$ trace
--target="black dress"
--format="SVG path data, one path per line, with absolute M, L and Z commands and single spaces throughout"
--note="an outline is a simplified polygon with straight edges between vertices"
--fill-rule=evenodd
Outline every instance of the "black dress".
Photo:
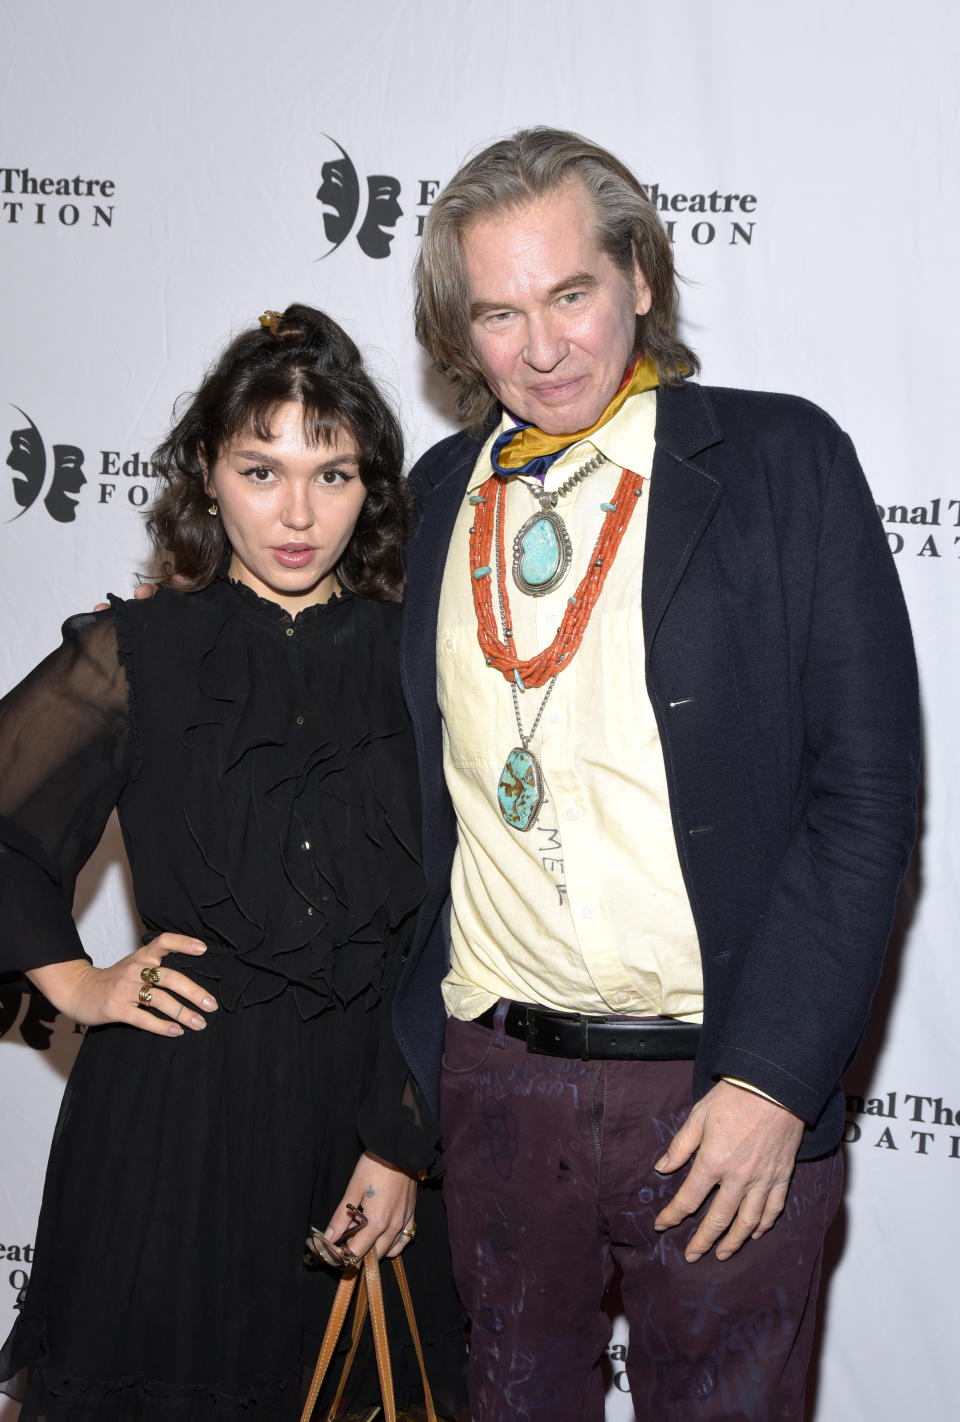
M 67 1087 L 51 1151 L 32 1272 L 15 1328 L 0 1357 L 0 1377 L 23 1402 L 22 1422 L 148 1422 L 236 1418 L 281 1422 L 299 1416 L 303 1370 L 312 1364 L 337 1278 L 328 1269 L 310 1273 L 301 1265 L 306 1228 L 326 1226 L 363 1148 L 413 1171 L 430 1163 L 434 1141 L 389 1028 L 389 995 L 423 887 L 418 858 L 417 780 L 412 741 L 395 665 L 400 608 L 349 595 L 291 616 L 239 585 L 220 580 L 199 594 L 169 592 L 68 621 L 62 646 L 0 704 L 0 970 L 33 968 L 83 954 L 70 913 L 75 878 L 117 806 L 147 939 L 166 929 L 203 938 L 206 956 L 163 959 L 211 988 L 220 1005 L 204 1029 L 172 1040 L 119 1024 L 87 1031 Z M 459 1316 L 447 1270 L 438 1192 L 419 1191 L 417 1243 L 404 1252 L 440 1390 L 457 1390 Z

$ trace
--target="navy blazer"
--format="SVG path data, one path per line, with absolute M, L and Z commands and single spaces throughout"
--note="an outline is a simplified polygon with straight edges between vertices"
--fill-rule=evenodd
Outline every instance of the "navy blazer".
M 659 391 L 642 586 L 646 681 L 662 742 L 677 850 L 699 936 L 704 982 L 704 1025 L 695 1070 L 695 1096 L 702 1096 L 721 1075 L 743 1078 L 792 1109 L 808 1122 L 800 1157 L 819 1156 L 839 1142 L 844 1124 L 840 1079 L 862 1036 L 892 922 L 895 898 L 914 840 L 920 749 L 916 672 L 908 616 L 885 535 L 850 440 L 821 409 L 793 397 L 688 384 Z M 399 1043 L 435 1111 L 445 1016 L 439 988 L 448 963 L 443 916 L 456 837 L 455 818 L 444 780 L 436 676 L 437 615 L 445 560 L 455 520 L 479 451 L 478 439 L 456 434 L 427 451 L 411 475 L 422 507 L 411 541 L 401 671 L 418 747 L 423 809 L 423 850 L 428 889 L 395 998 L 394 1020 Z

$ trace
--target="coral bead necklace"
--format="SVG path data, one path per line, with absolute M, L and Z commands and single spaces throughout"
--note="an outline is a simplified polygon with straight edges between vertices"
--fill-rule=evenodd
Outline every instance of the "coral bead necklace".
M 493 474 L 469 500 L 475 507 L 475 520 L 470 532 L 469 556 L 479 644 L 488 665 L 501 673 L 511 686 L 520 743 L 507 757 L 498 785 L 498 804 L 504 820 L 517 830 L 528 831 L 535 823 L 545 794 L 542 769 L 529 747 L 558 674 L 570 663 L 578 650 L 605 581 L 642 492 L 644 478 L 624 468 L 612 501 L 601 504 L 605 517 L 586 572 L 573 596 L 569 597 L 561 623 L 551 645 L 528 659 L 520 658 L 515 645 L 506 575 L 504 516 L 507 479 Z M 517 693 L 549 683 L 529 733 L 523 731 Z M 498 626 L 493 594 L 495 581 L 502 634 Z

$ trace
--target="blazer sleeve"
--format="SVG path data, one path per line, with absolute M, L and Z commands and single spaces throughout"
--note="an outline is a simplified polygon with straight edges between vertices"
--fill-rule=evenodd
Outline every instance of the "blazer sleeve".
M 132 742 L 127 673 L 118 646 L 113 613 L 78 615 L 63 625 L 63 643 L 0 702 L 0 974 L 4 975 L 85 956 L 71 912 L 77 874 L 96 847 L 109 816 L 130 773 Z
M 920 759 L 920 723 L 916 665 L 908 616 L 897 573 L 869 490 L 849 438 L 838 430 L 833 459 L 823 487 L 811 598 L 801 608 L 807 627 L 800 673 L 807 787 L 757 931 L 749 943 L 723 1024 L 716 1073 L 745 1079 L 813 1123 L 836 1087 L 862 1036 L 892 925 L 896 896 L 915 838 Z

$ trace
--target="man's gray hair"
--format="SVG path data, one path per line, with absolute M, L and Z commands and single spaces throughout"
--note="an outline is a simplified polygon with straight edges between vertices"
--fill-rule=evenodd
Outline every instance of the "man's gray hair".
M 633 285 L 634 261 L 640 266 L 653 298 L 648 314 L 637 317 L 638 350 L 655 361 L 662 385 L 675 385 L 700 368 L 696 355 L 676 336 L 677 286 L 671 245 L 656 209 L 633 174 L 614 155 L 572 132 L 536 126 L 493 144 L 466 161 L 436 199 L 425 222 L 421 247 L 415 266 L 415 326 L 417 339 L 455 391 L 457 412 L 467 428 L 480 429 L 497 402 L 479 367 L 473 346 L 468 285 L 464 269 L 462 238 L 467 226 L 478 217 L 520 209 L 551 194 L 572 181 L 581 181 L 593 200 L 599 245 Z

